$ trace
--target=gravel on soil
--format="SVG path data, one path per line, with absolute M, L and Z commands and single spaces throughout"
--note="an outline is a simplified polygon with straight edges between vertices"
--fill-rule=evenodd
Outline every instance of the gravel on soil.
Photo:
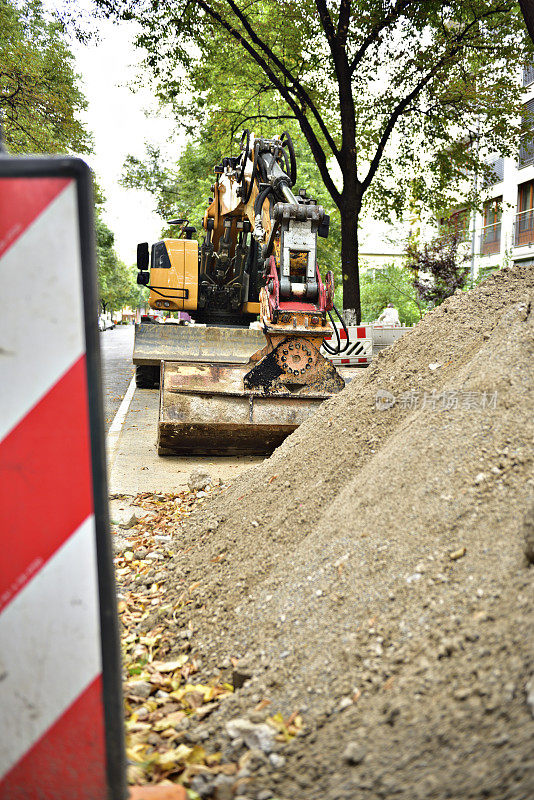
M 517 266 L 500 271 L 469 293 L 456 293 L 373 362 L 363 377 L 326 403 L 264 462 L 244 473 L 173 530 L 173 557 L 166 562 L 166 603 L 173 608 L 188 586 L 189 599 L 175 610 L 168 624 L 191 632 L 191 649 L 210 673 L 230 682 L 237 663 L 237 687 L 198 728 L 207 750 L 222 752 L 222 762 L 244 756 L 248 746 L 228 723 L 236 719 L 261 726 L 267 717 L 303 720 L 295 735 L 279 736 L 273 753 L 252 748 L 249 766 L 224 787 L 225 796 L 319 800 L 398 798 L 485 798 L 525 800 L 534 796 L 534 690 L 532 565 L 534 401 L 534 268 Z M 223 797 L 223 789 L 203 778 L 201 797 Z M 142 623 L 148 631 L 155 623 L 154 615 Z

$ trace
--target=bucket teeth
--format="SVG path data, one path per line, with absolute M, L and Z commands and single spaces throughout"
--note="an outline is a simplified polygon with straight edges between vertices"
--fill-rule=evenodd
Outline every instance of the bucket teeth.
M 293 393 L 300 387 L 303 392 L 320 395 L 325 399 L 345 387 L 344 381 L 330 361 L 323 357 L 313 343 L 304 338 L 284 339 L 269 353 L 262 358 L 244 377 L 244 388 L 253 391 L 260 391 L 266 395 L 284 395 L 289 392 Z

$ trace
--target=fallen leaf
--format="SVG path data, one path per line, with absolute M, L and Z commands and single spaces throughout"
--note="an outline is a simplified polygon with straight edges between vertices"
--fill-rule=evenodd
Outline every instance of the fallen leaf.
M 154 723 L 153 727 L 155 731 L 162 731 L 168 728 L 174 728 L 174 726 L 180 723 L 186 716 L 185 711 L 177 711 L 167 715 L 160 720 Z
M 158 672 L 162 673 L 173 672 L 179 669 L 181 669 L 188 660 L 188 656 L 185 654 L 183 654 L 173 661 L 165 662 L 154 661 L 152 665 Z
M 218 706 L 218 702 L 212 702 L 201 706 L 195 710 L 195 714 L 197 718 L 202 719 L 212 713 Z
M 178 764 L 185 761 L 188 756 L 194 749 L 184 744 L 180 744 L 176 749 L 166 751 L 163 753 L 157 753 L 155 756 L 154 761 L 162 770 L 171 770 Z

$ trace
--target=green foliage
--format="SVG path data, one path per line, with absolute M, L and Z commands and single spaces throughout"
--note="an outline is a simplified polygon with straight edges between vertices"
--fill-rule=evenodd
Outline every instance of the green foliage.
M 419 298 L 413 286 L 413 280 L 411 274 L 406 268 L 396 266 L 391 264 L 384 268 L 371 269 L 361 274 L 362 321 L 371 322 L 377 319 L 379 315 L 391 301 L 397 309 L 401 323 L 409 325 L 416 323 L 422 316 L 428 304 Z
M 159 148 L 147 146 L 147 158 L 143 161 L 130 156 L 126 159 L 123 177 L 121 183 L 127 187 L 149 190 L 155 199 L 155 209 L 163 218 L 186 217 L 199 229 L 208 201 L 210 187 L 214 180 L 213 167 L 220 160 L 221 152 L 208 135 L 196 141 L 190 141 L 175 164 L 164 163 Z
M 102 219 L 100 211 L 97 207 L 95 220 L 96 236 L 98 281 L 100 300 L 105 311 L 115 311 L 127 306 L 135 308 L 142 302 L 142 289 L 136 285 L 136 269 L 133 265 L 128 268 L 118 257 L 114 248 L 114 234 Z
M 409 242 L 406 253 L 407 257 L 407 268 L 412 276 L 413 286 L 420 298 L 437 306 L 457 290 L 467 288 L 470 270 L 470 255 L 461 245 L 459 237 L 456 233 L 448 233 L 437 237 L 421 248 L 415 241 Z
M 90 137 L 77 116 L 86 106 L 86 102 L 76 83 L 77 77 L 73 69 L 73 56 L 66 41 L 64 26 L 58 19 L 51 19 L 45 14 L 41 0 L 19 3 L 14 0 L 0 0 L 0 110 L 6 147 L 12 154 L 45 153 L 90 152 Z M 114 249 L 114 235 L 103 221 L 101 211 L 103 200 L 99 185 L 94 183 L 98 281 L 101 300 L 105 310 L 116 310 L 126 305 L 137 306 L 141 294 L 135 282 L 136 270 L 128 267 L 119 260 Z
M 516 79 L 520 67 L 532 60 L 533 47 L 525 32 L 518 4 L 513 0 L 386 0 L 341 0 L 336 3 L 319 0 L 196 0 L 164 0 L 146 4 L 135 0 L 95 0 L 101 8 L 124 19 L 135 19 L 143 27 L 137 43 L 147 50 L 147 65 L 158 82 L 160 99 L 173 104 L 179 121 L 192 133 L 207 125 L 216 138 L 232 135 L 243 127 L 278 127 L 279 121 L 296 120 L 315 160 L 321 178 L 341 214 L 343 285 L 351 308 L 359 309 L 357 222 L 365 203 L 382 219 L 400 218 L 410 202 L 429 208 L 448 206 L 468 168 L 485 172 L 484 159 L 491 150 L 506 156 L 514 151 L 519 133 L 517 118 L 522 96 Z M 332 163 L 343 177 L 340 187 L 332 177 Z M 466 149 L 460 138 L 471 142 L 476 135 L 480 146 Z
M 77 116 L 85 107 L 85 99 L 77 87 L 72 64 L 73 57 L 64 38 L 63 26 L 59 21 L 47 19 L 40 0 L 32 0 L 24 4 L 9 0 L 0 0 L 0 112 L 2 117 L 6 148 L 13 153 L 40 153 L 89 152 L 90 138 Z

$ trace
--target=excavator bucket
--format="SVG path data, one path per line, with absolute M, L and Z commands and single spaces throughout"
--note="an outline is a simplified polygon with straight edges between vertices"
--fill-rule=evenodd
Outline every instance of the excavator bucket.
M 133 359 L 134 365 L 151 365 L 159 367 L 161 361 L 198 362 L 215 364 L 220 363 L 247 363 L 251 355 L 265 344 L 265 338 L 261 330 L 246 328 L 214 326 L 141 323 L 136 326 Z
M 284 396 L 265 395 L 244 389 L 244 377 L 250 369 L 250 364 L 202 364 L 162 362 L 158 435 L 158 454 L 163 455 L 177 454 L 244 455 L 260 455 L 269 454 L 308 417 L 313 414 L 323 400 L 332 395 L 319 392 L 310 392 L 302 385 L 294 395 L 290 391 Z

